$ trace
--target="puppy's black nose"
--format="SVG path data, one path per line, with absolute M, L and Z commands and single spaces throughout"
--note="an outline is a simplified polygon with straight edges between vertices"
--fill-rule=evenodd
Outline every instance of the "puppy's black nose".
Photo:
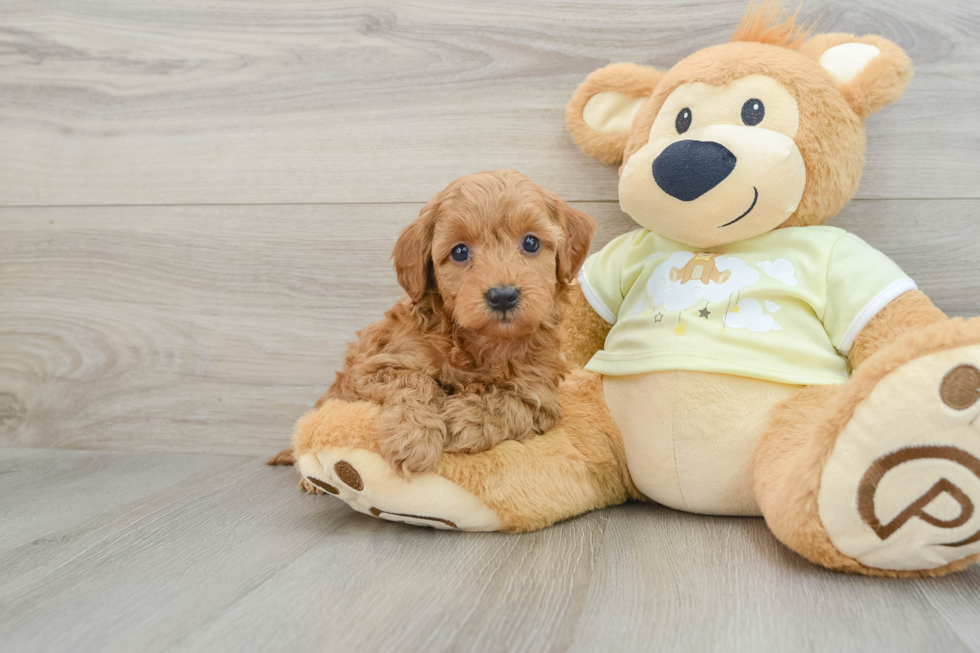
M 492 310 L 500 312 L 505 312 L 512 309 L 517 305 L 520 295 L 520 291 L 515 287 L 510 285 L 493 287 L 486 291 L 485 295 L 486 303 Z
M 685 140 L 671 144 L 653 161 L 652 170 L 655 181 L 664 192 L 682 201 L 690 201 L 695 200 L 715 187 L 732 172 L 736 164 L 736 158 L 732 152 L 718 142 L 706 141 Z

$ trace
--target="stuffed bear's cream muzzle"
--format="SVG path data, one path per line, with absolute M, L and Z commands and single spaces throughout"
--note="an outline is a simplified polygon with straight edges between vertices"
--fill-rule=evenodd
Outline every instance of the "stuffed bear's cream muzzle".
M 624 166 L 619 183 L 621 209 L 643 226 L 659 234 L 696 248 L 707 248 L 741 240 L 770 231 L 786 220 L 797 208 L 804 192 L 806 173 L 801 153 L 791 136 L 764 128 L 723 124 L 714 124 L 676 136 L 662 136 L 652 140 L 632 155 Z

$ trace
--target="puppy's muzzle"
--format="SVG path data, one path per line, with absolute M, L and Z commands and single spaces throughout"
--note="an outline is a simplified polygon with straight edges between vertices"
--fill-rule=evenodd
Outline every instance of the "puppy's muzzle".
M 495 286 L 486 291 L 485 296 L 485 300 L 488 307 L 495 312 L 505 313 L 510 310 L 516 307 L 520 298 L 520 291 L 516 287 L 509 285 L 503 286 Z

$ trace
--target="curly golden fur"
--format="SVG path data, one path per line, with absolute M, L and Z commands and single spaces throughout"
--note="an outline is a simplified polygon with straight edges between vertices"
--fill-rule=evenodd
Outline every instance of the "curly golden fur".
M 383 406 L 380 443 L 382 455 L 404 473 L 419 473 L 433 468 L 443 452 L 482 452 L 507 439 L 520 440 L 548 431 L 562 419 L 557 388 L 569 369 L 559 353 L 558 336 L 562 297 L 587 255 L 596 222 L 514 170 L 477 173 L 455 180 L 424 207 L 416 221 L 403 231 L 392 254 L 399 281 L 407 294 L 381 320 L 365 328 L 348 350 L 344 366 L 318 406 L 329 399 L 366 400 Z M 504 311 L 492 309 L 487 290 L 510 285 L 520 292 L 516 307 Z M 469 258 L 459 263 L 450 255 L 459 244 L 468 248 Z M 522 245 L 529 234 L 538 239 L 540 249 L 530 253 Z

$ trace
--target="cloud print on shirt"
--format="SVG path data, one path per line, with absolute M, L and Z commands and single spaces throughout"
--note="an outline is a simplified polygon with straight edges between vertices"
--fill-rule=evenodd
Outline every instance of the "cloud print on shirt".
M 762 261 L 757 263 L 758 267 L 771 277 L 790 286 L 796 286 L 798 282 L 795 276 L 795 268 L 793 264 L 786 259 L 780 258 L 774 262 L 770 261 Z
M 781 325 L 770 315 L 763 313 L 762 306 L 756 299 L 747 298 L 742 300 L 737 304 L 739 313 L 728 312 L 725 317 L 725 326 L 731 328 L 745 328 L 757 333 L 762 333 L 781 330 Z
M 730 296 L 759 281 L 759 273 L 748 267 L 742 259 L 722 255 L 713 260 L 718 271 L 730 271 L 730 277 L 722 284 L 710 281 L 706 284 L 695 278 L 683 284 L 679 281 L 670 281 L 670 273 L 673 268 L 681 269 L 696 255 L 692 252 L 675 252 L 667 261 L 655 267 L 647 284 L 647 292 L 653 299 L 654 306 L 664 305 L 664 310 L 669 311 L 685 310 L 702 301 L 713 303 L 727 301 Z

